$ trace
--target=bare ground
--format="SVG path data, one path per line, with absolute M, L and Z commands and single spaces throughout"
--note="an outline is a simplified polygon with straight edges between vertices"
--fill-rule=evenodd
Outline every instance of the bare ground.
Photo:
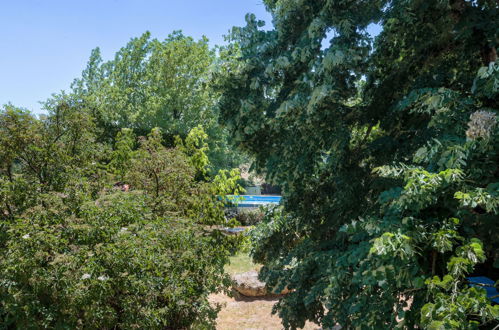
M 272 307 L 277 302 L 279 298 L 257 298 L 243 297 L 235 299 L 223 294 L 211 295 L 209 300 L 213 303 L 223 304 L 223 307 L 218 316 L 217 325 L 217 330 L 260 330 L 283 329 L 279 316 L 271 314 Z M 320 329 L 320 327 L 311 323 L 307 323 L 304 329 L 309 330 L 316 329 Z
M 271 314 L 272 308 L 280 298 L 276 297 L 270 297 L 266 298 L 258 297 L 245 297 L 240 295 L 235 299 L 224 294 L 214 294 L 209 297 L 211 304 L 220 304 L 223 306 L 217 318 L 217 330 L 264 330 L 283 329 L 280 318 L 276 315 Z M 241 252 L 231 258 L 230 264 L 226 266 L 226 272 L 232 275 L 245 272 L 252 270 L 259 270 L 261 265 L 253 263 L 247 253 Z M 309 330 L 321 329 L 320 327 L 311 323 L 307 323 L 304 329 Z

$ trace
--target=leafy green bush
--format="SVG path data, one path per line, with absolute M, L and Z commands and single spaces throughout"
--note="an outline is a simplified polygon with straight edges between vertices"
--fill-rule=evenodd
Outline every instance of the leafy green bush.
M 166 149 L 161 142 L 161 136 L 156 129 L 146 138 L 142 138 L 138 149 L 134 149 L 135 139 L 126 130 L 118 137 L 114 153 L 93 139 L 91 115 L 63 116 L 57 112 L 39 120 L 20 110 L 9 107 L 0 112 L 0 178 L 2 184 L 0 194 L 0 328 L 48 328 L 149 329 L 212 328 L 218 307 L 209 305 L 207 295 L 224 289 L 230 284 L 223 268 L 238 242 L 207 225 L 224 222 L 223 203 L 216 196 L 236 188 L 237 173 L 222 173 L 211 180 L 195 181 L 195 170 L 188 155 L 177 149 Z M 113 187 L 116 179 L 123 180 L 131 186 L 129 190 Z M 79 135 L 71 129 L 78 127 Z
M 264 214 L 262 210 L 258 209 L 251 209 L 249 210 L 238 210 L 237 215 L 236 213 L 235 218 L 241 225 L 246 226 L 253 226 L 259 223 L 262 219 Z
M 187 327 L 196 321 L 213 321 L 217 310 L 208 304 L 207 293 L 218 291 L 226 279 L 223 274 L 223 267 L 228 253 L 219 247 L 223 237 L 202 236 L 191 223 L 177 219 L 167 219 L 154 216 L 142 194 L 118 192 L 95 201 L 84 206 L 80 217 L 57 218 L 53 213 L 26 220 L 19 220 L 10 226 L 8 232 L 8 242 L 3 250 L 0 265 L 0 299 L 2 303 L 2 324 L 22 328 L 38 327 L 45 328 L 79 328 L 141 328 L 158 329 L 166 326 L 175 329 Z

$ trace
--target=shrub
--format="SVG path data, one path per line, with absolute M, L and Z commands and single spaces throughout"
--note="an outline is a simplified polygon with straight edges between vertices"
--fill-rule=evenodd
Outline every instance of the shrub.
M 86 204 L 80 217 L 55 218 L 51 213 L 35 218 L 17 221 L 10 226 L 8 233 L 9 238 L 0 262 L 0 299 L 2 303 L 2 324 L 19 328 L 78 328 L 82 327 L 97 328 L 184 328 L 196 321 L 212 322 L 216 316 L 216 308 L 211 307 L 206 299 L 208 293 L 217 291 L 226 279 L 222 274 L 227 252 L 219 247 L 223 236 L 202 236 L 194 225 L 180 219 L 156 217 L 148 206 L 143 195 L 118 192 L 112 195 L 104 196 L 95 203 Z
M 259 223 L 262 219 L 264 214 L 262 210 L 260 209 L 250 209 L 248 210 L 239 210 L 235 216 L 236 220 L 244 226 L 253 226 Z
M 0 128 L 13 123 L 21 123 L 17 129 L 0 130 L 0 220 L 0 328 L 46 328 L 151 329 L 212 328 L 218 307 L 209 305 L 207 295 L 228 288 L 229 282 L 223 267 L 238 242 L 207 225 L 223 222 L 223 205 L 216 195 L 235 189 L 237 172 L 223 173 L 211 180 L 195 181 L 196 170 L 187 155 L 176 149 L 165 149 L 156 130 L 143 139 L 138 150 L 127 147 L 133 143 L 117 143 L 114 153 L 104 152 L 109 149 L 95 142 L 92 131 L 84 124 L 92 121 L 84 116 L 59 117 L 60 122 L 54 121 L 54 113 L 39 121 L 23 111 L 5 108 L 0 114 Z M 130 191 L 112 188 L 117 178 L 131 185 Z M 72 130 L 61 130 L 57 127 L 79 127 L 84 138 L 79 140 Z M 125 131 L 120 137 L 131 140 Z M 54 154 L 60 158 L 51 159 Z

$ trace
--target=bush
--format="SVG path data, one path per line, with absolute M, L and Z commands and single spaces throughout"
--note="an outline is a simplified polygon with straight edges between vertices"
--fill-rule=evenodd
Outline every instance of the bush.
M 263 211 L 260 209 L 250 209 L 248 210 L 239 210 L 235 216 L 236 220 L 244 226 L 253 226 L 259 223 L 262 219 L 264 215 Z
M 10 226 L 8 243 L 2 254 L 0 263 L 2 314 L 2 323 L 6 326 L 14 326 L 18 328 L 80 328 L 143 328 L 154 329 L 167 327 L 177 329 L 187 327 L 196 321 L 212 322 L 216 316 L 216 309 L 210 306 L 206 298 L 209 292 L 215 292 L 226 279 L 223 274 L 223 267 L 228 253 L 219 247 L 223 237 L 204 236 L 189 222 L 173 218 L 165 219 L 154 216 L 141 195 L 118 192 L 98 200 L 99 206 L 92 203 L 85 206 L 81 217 L 71 217 L 55 220 L 52 214 L 18 221 Z
M 237 242 L 206 225 L 223 222 L 223 204 L 215 197 L 235 188 L 236 173 L 223 173 L 211 180 L 196 181 L 196 170 L 188 156 L 177 149 L 165 149 L 156 130 L 143 139 L 138 150 L 129 147 L 136 142 L 128 133 L 121 134 L 113 153 L 105 153 L 106 148 L 93 140 L 91 131 L 76 117 L 67 118 L 59 116 L 60 122 L 52 121 L 53 116 L 38 121 L 26 113 L 15 109 L 5 109 L 0 115 L 0 127 L 19 127 L 23 129 L 0 130 L 0 275 L 0 328 L 45 328 L 150 329 L 213 328 L 218 307 L 209 305 L 207 295 L 226 289 L 230 282 L 223 269 Z M 79 139 L 53 125 L 61 125 L 80 128 L 85 139 Z M 113 188 L 116 178 L 130 183 L 130 191 Z M 59 155 L 57 162 L 51 158 L 53 154 Z

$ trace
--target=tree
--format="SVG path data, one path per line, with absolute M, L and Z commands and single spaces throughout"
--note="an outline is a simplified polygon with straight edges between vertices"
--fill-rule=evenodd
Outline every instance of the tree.
M 136 135 L 145 135 L 155 127 L 161 128 L 165 145 L 174 146 L 174 137 L 178 135 L 184 138 L 195 127 L 202 126 L 209 136 L 210 150 L 208 154 L 215 169 L 213 175 L 219 169 L 228 167 L 233 159 L 238 159 L 231 154 L 237 154 L 228 143 L 226 131 L 218 125 L 215 103 L 218 96 L 210 86 L 211 74 L 216 64 L 216 55 L 214 50 L 210 49 L 206 37 L 198 40 L 185 36 L 179 31 L 175 31 L 164 40 L 151 39 L 149 31 L 138 38 L 134 38 L 124 47 L 119 50 L 112 61 L 103 62 L 99 48 L 93 50 L 87 65 L 80 78 L 73 82 L 71 96 L 75 99 L 75 103 L 88 109 L 96 119 L 97 126 L 101 129 L 101 135 L 106 141 L 114 138 L 117 132 L 124 128 L 132 129 Z
M 246 27 L 232 29 L 230 50 L 238 59 L 225 62 L 219 78 L 222 95 L 219 105 L 222 120 L 237 143 L 256 157 L 256 167 L 282 187 L 285 194 L 283 211 L 273 210 L 254 233 L 254 259 L 265 264 L 260 275 L 270 286 L 287 286 L 294 291 L 281 299 L 276 308 L 286 328 L 302 327 L 307 319 L 331 328 L 338 323 L 345 327 L 380 328 L 406 327 L 461 328 L 488 326 L 499 317 L 499 309 L 486 298 L 483 290 L 469 287 L 465 277 L 474 273 L 498 279 L 499 254 L 498 224 L 498 86 L 499 76 L 497 56 L 499 7 L 496 1 L 275 1 L 264 2 L 272 15 L 274 28 L 267 31 L 260 29 L 265 24 L 248 14 Z M 367 31 L 370 24 L 379 24 L 383 30 L 374 40 Z

